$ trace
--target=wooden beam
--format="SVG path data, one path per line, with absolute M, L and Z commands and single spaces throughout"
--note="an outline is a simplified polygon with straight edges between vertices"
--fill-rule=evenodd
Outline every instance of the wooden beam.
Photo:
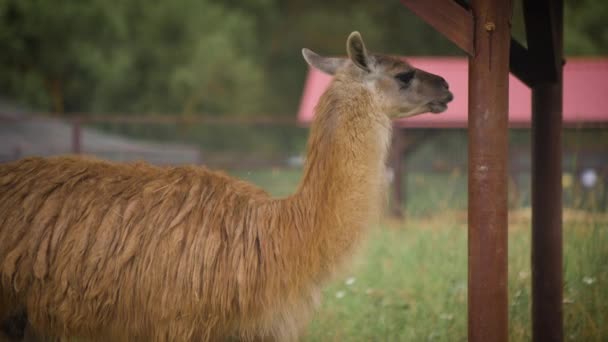
M 563 255 L 562 246 L 562 171 L 561 159 L 562 139 L 561 135 L 562 93 L 561 81 L 553 84 L 544 84 L 533 88 L 532 93 L 533 120 L 532 129 L 532 311 L 533 341 L 538 342 L 550 341 L 554 342 L 563 341 L 563 330 L 562 289 L 563 285 L 562 264 Z
M 475 54 L 473 27 L 473 17 L 471 12 L 452 0 L 401 0 L 401 3 L 446 37 L 471 56 Z
M 126 124 L 219 124 L 262 125 L 299 125 L 306 126 L 298 122 L 295 117 L 279 116 L 256 116 L 246 117 L 229 115 L 222 116 L 203 114 L 187 115 L 187 116 L 172 114 L 161 115 L 153 114 L 113 114 L 70 113 L 69 115 L 63 115 L 65 120 L 77 121 L 81 124 L 103 123 Z M 32 113 L 32 115 L 16 117 L 8 117 L 4 118 L 0 115 L 0 122 L 13 122 L 28 121 L 35 117 L 37 119 L 51 119 L 55 113 Z
M 536 71 L 537 70 L 532 63 L 528 50 L 526 48 L 513 38 L 511 38 L 510 55 L 510 70 L 515 77 L 516 77 L 530 88 L 539 82 L 540 78 Z
M 523 0 L 524 19 L 526 31 L 526 37 L 529 54 L 529 59 L 538 82 L 543 83 L 552 83 L 558 81 L 558 70 L 562 64 L 562 54 L 558 50 L 556 39 L 555 24 L 555 14 L 551 9 L 553 0 Z
M 404 129 L 400 128 L 396 125 L 393 126 L 393 134 L 391 148 L 391 160 L 393 175 L 393 185 L 391 209 L 390 212 L 393 217 L 398 218 L 403 218 L 403 200 L 404 196 L 403 187 L 403 162 L 404 152 L 406 145 L 406 139 L 404 135 Z
M 507 194 L 508 176 L 508 93 L 511 0 L 471 0 L 475 21 L 475 55 L 469 58 L 469 98 L 468 135 L 469 139 L 468 188 L 468 340 L 472 342 L 492 341 L 501 342 L 508 342 L 508 259 L 508 198 Z
M 536 85 L 556 82 L 558 78 L 558 73 L 561 69 L 563 64 L 562 55 L 558 50 L 559 46 L 555 24 L 558 19 L 552 11 L 552 4 L 551 0 L 523 0 L 523 7 L 524 17 L 526 29 L 527 48 L 512 38 L 511 40 L 510 63 L 511 72 L 524 83 L 532 89 Z
M 400 127 L 396 122 L 393 126 L 393 135 L 391 155 L 390 159 L 393 169 L 393 184 L 391 214 L 397 218 L 403 218 L 407 200 L 406 196 L 407 192 L 407 179 L 407 162 L 408 156 L 429 139 L 440 132 L 434 129 L 407 129 Z
M 82 151 L 82 134 L 81 121 L 79 120 L 73 120 L 72 125 L 72 153 L 75 154 L 80 154 Z
M 554 0 L 551 4 L 541 1 L 549 11 L 544 15 L 551 18 L 549 27 L 531 25 L 526 27 L 528 36 L 551 38 L 551 47 L 545 42 L 532 41 L 530 48 L 536 53 L 535 58 L 545 58 L 540 61 L 555 68 L 555 80 L 551 83 L 549 79 L 532 87 L 532 309 L 533 341 L 538 342 L 543 341 L 558 342 L 563 341 L 563 277 L 562 264 L 563 260 L 562 213 L 562 152 L 563 68 L 561 64 L 563 40 L 563 0 Z M 529 12 L 525 15 L 529 18 L 537 15 Z M 537 51 L 543 47 L 552 51 Z M 534 6 L 528 3 L 527 10 Z

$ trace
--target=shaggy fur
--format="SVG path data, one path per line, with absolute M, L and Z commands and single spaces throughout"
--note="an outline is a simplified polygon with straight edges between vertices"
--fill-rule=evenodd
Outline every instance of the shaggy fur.
M 348 61 L 340 69 L 316 109 L 316 118 L 312 124 L 303 179 L 295 194 L 286 198 L 274 199 L 255 186 L 200 167 L 155 167 L 143 163 L 120 164 L 79 157 L 29 158 L 0 166 L 0 320 L 25 311 L 33 330 L 43 335 L 108 341 L 271 340 L 295 340 L 319 299 L 319 289 L 333 271 L 351 252 L 365 229 L 377 214 L 383 196 L 384 164 L 390 138 L 390 121 L 378 96 L 361 78 L 361 70 Z

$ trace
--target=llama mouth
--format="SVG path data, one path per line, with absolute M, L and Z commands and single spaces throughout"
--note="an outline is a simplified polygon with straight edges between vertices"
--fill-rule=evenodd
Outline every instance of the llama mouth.
M 447 108 L 447 104 L 453 100 L 453 94 L 450 92 L 445 98 L 440 100 L 432 101 L 429 104 L 429 108 L 432 113 L 439 113 L 444 112 Z
M 431 113 L 435 113 L 435 114 L 443 112 L 447 109 L 447 102 L 434 101 L 429 103 L 429 108 Z

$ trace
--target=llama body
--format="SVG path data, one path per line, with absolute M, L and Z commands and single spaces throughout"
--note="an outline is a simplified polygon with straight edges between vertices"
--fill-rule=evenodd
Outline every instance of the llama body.
M 273 238 L 274 234 L 294 237 L 282 230 L 294 226 L 287 221 L 283 229 L 271 212 L 281 211 L 282 201 L 272 200 L 262 190 L 220 174 L 197 168 L 158 168 L 145 165 L 121 165 L 77 158 L 27 159 L 2 167 L 2 184 L 21 184 L 21 188 L 1 188 L 7 198 L 24 197 L 23 202 L 13 200 L 13 205 L 27 204 L 29 210 L 7 207 L 11 201 L 0 203 L 1 212 L 21 211 L 21 215 L 5 216 L 2 228 L 18 227 L 21 222 L 29 222 L 28 229 L 1 232 L 5 242 L 0 244 L 3 300 L 7 298 L 8 291 L 17 292 L 16 302 L 24 306 L 34 327 L 57 336 L 68 330 L 76 336 L 102 336 L 108 333 L 115 340 L 128 330 L 130 339 L 153 340 L 183 340 L 239 334 L 247 336 L 263 326 L 268 334 L 289 338 L 283 329 L 297 323 L 296 318 L 288 317 L 289 306 L 301 306 L 310 300 L 311 292 L 284 293 L 295 290 L 291 284 L 285 284 L 296 270 L 282 268 L 294 265 L 270 262 L 275 258 L 288 258 L 293 240 Z M 265 317 L 265 307 L 280 308 L 281 317 Z M 28 179 L 5 180 L 5 170 L 11 175 L 24 175 Z M 283 320 L 278 327 L 270 326 L 278 320 Z M 297 299 L 305 303 L 289 303 Z
M 320 100 L 311 129 L 303 178 L 296 192 L 287 198 L 275 199 L 255 186 L 203 168 L 193 167 L 160 168 L 143 164 L 120 164 L 75 157 L 32 158 L 0 166 L 0 320 L 25 311 L 33 329 L 44 336 L 108 340 L 177 341 L 200 340 L 296 340 L 319 300 L 319 290 L 337 267 L 346 260 L 378 213 L 383 199 L 385 162 L 391 130 L 390 111 L 400 116 L 430 111 L 441 112 L 451 97 L 444 80 L 414 68 L 395 58 L 368 55 L 358 33 L 352 33 L 347 44 L 350 59 L 324 58 L 306 50 L 303 54 L 310 64 L 336 76 Z

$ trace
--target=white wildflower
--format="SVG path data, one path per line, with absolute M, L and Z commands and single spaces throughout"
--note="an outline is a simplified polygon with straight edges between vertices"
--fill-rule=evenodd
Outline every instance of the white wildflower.
M 350 286 L 354 284 L 356 280 L 356 278 L 354 277 L 350 277 L 346 279 L 345 284 L 348 286 Z
M 574 302 L 574 300 L 566 297 L 563 300 L 563 304 L 573 304 Z
M 585 276 L 583 279 L 583 282 L 588 285 L 590 285 L 596 282 L 596 278 L 594 277 Z
M 454 316 L 451 314 L 445 313 L 443 313 L 439 315 L 440 319 L 444 320 L 448 320 L 449 321 L 453 320 Z
M 597 172 L 593 169 L 587 169 L 581 173 L 580 179 L 581 183 L 587 188 L 591 188 L 594 187 L 597 182 L 598 178 L 598 176 Z
M 344 297 L 346 293 L 344 292 L 346 291 L 338 291 L 336 294 L 336 298 L 340 299 Z

